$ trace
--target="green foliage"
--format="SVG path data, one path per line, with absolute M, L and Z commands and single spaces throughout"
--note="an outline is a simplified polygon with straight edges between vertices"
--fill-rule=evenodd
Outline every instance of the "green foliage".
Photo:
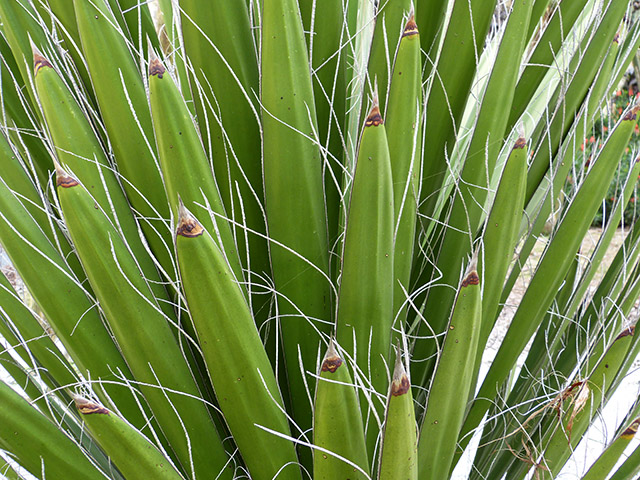
M 14 479 L 26 472 L 41 479 L 318 479 L 441 480 L 467 467 L 468 478 L 556 478 L 626 375 L 640 351 L 631 310 L 640 291 L 640 241 L 635 188 L 640 170 L 636 96 L 613 92 L 640 46 L 640 25 L 627 0 L 496 1 L 478 0 L 324 0 L 274 0 L 157 2 L 156 26 L 148 3 L 131 0 L 0 0 L 0 241 L 29 296 L 18 295 L 9 281 L 0 277 L 0 364 L 6 368 L 0 383 L 0 474 Z M 634 454 L 616 471 L 615 464 L 637 428 L 640 402 L 635 404 L 586 478 L 629 477 L 640 463 Z M 600 241 L 587 261 L 578 252 L 593 218 L 607 218 Z M 545 251 L 533 272 L 522 271 L 550 216 L 555 219 Z M 601 277 L 597 273 L 620 222 L 627 226 L 625 243 Z M 518 279 L 528 280 L 510 317 L 510 296 Z M 499 345 L 493 362 L 484 358 L 491 342 Z M 466 449 L 473 465 L 458 464 Z M 479 448 L 468 447 L 474 434 L 481 437 Z

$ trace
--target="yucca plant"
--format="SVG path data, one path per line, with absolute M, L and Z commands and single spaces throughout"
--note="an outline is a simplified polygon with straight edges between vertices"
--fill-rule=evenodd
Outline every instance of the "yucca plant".
M 473 479 L 556 478 L 639 354 L 631 310 L 640 292 L 640 227 L 624 224 L 626 239 L 611 263 L 602 263 L 637 181 L 640 163 L 635 163 L 592 254 L 581 254 L 581 245 L 606 194 L 637 122 L 638 106 L 631 104 L 586 159 L 580 145 L 591 133 L 640 46 L 640 26 L 629 0 L 384 0 L 333 0 L 159 1 L 152 6 L 135 0 L 0 0 L 1 34 L 0 241 L 27 290 L 21 295 L 0 275 L 0 361 L 6 371 L 0 384 L 0 474 L 8 478 L 95 479 L 446 479 L 457 465 Z M 640 470 L 640 449 L 615 466 L 637 430 L 640 402 L 636 402 L 594 465 L 582 465 L 584 479 L 631 478 Z M 487 372 L 480 369 L 492 330 L 506 321 L 510 295 L 519 278 L 528 282 L 508 329 Z M 533 267 L 526 261 L 550 217 L 555 219 L 542 259 Z

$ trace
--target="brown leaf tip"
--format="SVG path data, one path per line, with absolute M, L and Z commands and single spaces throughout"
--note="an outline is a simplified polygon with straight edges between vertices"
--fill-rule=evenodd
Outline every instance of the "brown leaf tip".
M 402 361 L 402 356 L 400 348 L 400 343 L 398 342 L 396 358 L 390 389 L 390 394 L 393 396 L 399 396 L 408 393 L 410 389 L 410 382 L 404 365 Z
M 56 186 L 63 188 L 71 188 L 77 186 L 79 183 L 75 178 L 65 172 L 60 166 L 61 165 L 56 164 Z
M 342 358 L 336 354 L 331 356 L 327 355 L 324 359 L 321 368 L 321 372 L 327 372 L 334 373 L 343 363 Z
M 417 24 L 416 24 L 414 15 L 411 15 L 405 27 L 403 32 L 402 37 L 407 37 L 416 35 L 419 33 L 418 30 Z
M 162 79 L 164 74 L 166 70 L 165 68 L 157 57 L 155 57 L 150 60 L 149 69 L 149 75 L 152 76 L 158 76 L 158 78 Z
M 327 372 L 334 373 L 342 365 L 343 361 L 339 355 L 335 347 L 333 339 L 329 342 L 329 346 L 323 360 L 321 367 L 322 372 Z
M 636 120 L 637 118 L 637 114 L 640 109 L 640 106 L 635 106 L 625 114 L 623 118 L 623 121 L 627 121 Z
M 613 43 L 618 44 L 620 43 L 620 34 L 618 31 L 614 36 Z
M 513 149 L 524 149 L 526 146 L 526 139 L 522 136 L 520 136 L 516 141 L 514 145 Z
M 405 372 L 399 379 L 393 379 L 391 386 L 391 396 L 400 396 L 408 393 L 410 389 L 410 382 Z
M 110 413 L 108 409 L 83 397 L 76 397 L 74 400 L 76 407 L 81 414 L 85 415 L 96 414 L 109 415 Z
M 637 432 L 640 425 L 640 418 L 638 418 L 633 421 L 629 427 L 622 432 L 621 437 L 625 439 L 629 440 L 633 438 Z
M 34 75 L 37 75 L 38 71 L 43 67 L 46 67 L 53 68 L 51 63 L 41 54 L 38 52 L 34 52 L 33 54 L 34 66 Z
M 463 280 L 461 286 L 462 288 L 466 287 L 470 285 L 478 285 L 479 283 L 479 277 L 477 273 L 478 272 L 474 270 L 469 273 L 466 276 Z
M 384 123 L 380 112 L 378 104 L 376 100 L 367 118 L 365 123 L 365 127 L 378 126 Z
M 474 250 L 474 251 L 468 264 L 461 284 L 461 288 L 464 288 L 470 285 L 479 285 L 479 279 L 477 271 L 479 246 Z
M 189 238 L 198 237 L 204 233 L 204 228 L 198 221 L 184 206 L 180 200 L 179 213 L 179 219 L 176 231 L 177 235 Z
M 633 336 L 635 332 L 635 325 L 634 325 L 627 328 L 616 337 L 615 341 L 616 341 L 627 336 Z

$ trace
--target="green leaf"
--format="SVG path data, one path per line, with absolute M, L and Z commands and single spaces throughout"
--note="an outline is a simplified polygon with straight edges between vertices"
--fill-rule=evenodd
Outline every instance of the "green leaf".
M 391 330 L 393 318 L 393 246 L 394 214 L 392 176 L 386 132 L 378 106 L 374 103 L 364 126 L 352 187 L 345 235 L 336 330 L 337 339 L 346 351 L 355 353 L 357 372 L 353 376 L 375 392 L 386 392 L 388 387 L 387 372 L 391 341 Z M 372 417 L 367 423 L 367 438 L 370 458 L 373 458 L 373 451 L 379 431 L 379 418 Z M 373 414 L 367 411 L 372 407 L 381 416 L 383 412 L 382 406 L 376 397 L 366 398 L 361 395 L 361 408 L 365 419 Z
M 420 431 L 418 450 L 419 479 L 437 479 L 446 478 L 450 469 L 457 443 L 458 433 L 463 421 L 469 394 L 471 390 L 481 319 L 481 294 L 480 281 L 476 269 L 477 258 L 473 257 L 461 282 L 442 348 L 439 354 L 436 372 L 430 385 L 425 414 Z
M 368 479 L 369 464 L 362 421 L 358 404 L 358 398 L 347 366 L 337 352 L 332 340 L 320 367 L 320 378 L 317 385 L 314 407 L 314 445 L 319 448 L 314 449 L 314 459 L 313 478 L 320 480 L 330 480 L 338 478 Z
M 309 63 L 297 2 L 290 0 L 267 0 L 263 4 L 261 58 L 261 112 L 263 131 L 263 158 L 266 211 L 270 242 L 270 252 L 278 303 L 280 328 L 282 329 L 284 352 L 292 405 L 296 422 L 304 430 L 311 426 L 311 407 L 305 384 L 314 382 L 306 377 L 305 370 L 313 371 L 320 342 L 320 333 L 328 334 L 330 330 L 332 294 L 328 274 L 328 245 L 323 190 L 322 163 L 316 139 L 318 133 Z
M 275 434 L 290 436 L 288 421 L 282 409 L 282 402 L 276 379 L 259 337 L 246 300 L 225 259 L 224 254 L 194 216 L 181 205 L 178 220 L 176 246 L 183 288 L 205 361 L 222 413 L 251 475 L 255 479 L 272 479 L 278 472 L 278 478 L 289 479 L 300 479 L 300 473 L 293 444 L 288 440 L 280 438 Z
M 95 479 L 100 480 L 104 479 L 104 475 L 95 467 L 76 444 L 60 430 L 58 426 L 51 422 L 33 407 L 21 396 L 4 382 L 0 382 L 0 403 L 4 406 L 0 411 L 0 447 L 9 451 L 17 457 L 18 462 L 33 474 L 44 475 L 48 478 L 67 478 L 71 480 Z
M 141 478 L 152 475 L 154 479 L 163 480 L 179 480 L 184 478 L 178 472 L 156 447 L 137 430 L 123 419 L 103 406 L 82 397 L 75 397 L 74 402 L 84 421 L 93 435 L 104 449 L 125 478 Z
M 418 480 L 418 445 L 415 412 L 410 383 L 399 351 L 398 351 L 387 402 L 387 411 L 383 433 L 378 480 Z
M 96 200 L 77 180 L 58 168 L 57 175 L 58 193 L 65 220 L 74 243 L 113 335 L 161 428 L 183 469 L 191 474 L 202 475 L 206 472 L 223 472 L 228 459 L 204 403 L 199 399 L 200 393 L 175 336 L 181 334 L 173 329 L 178 325 L 175 317 L 165 315 L 161 307 L 162 302 L 170 304 L 169 298 L 152 295 L 151 284 L 160 280 L 145 276 L 137 259 L 132 254 L 129 246 L 103 211 L 95 208 Z

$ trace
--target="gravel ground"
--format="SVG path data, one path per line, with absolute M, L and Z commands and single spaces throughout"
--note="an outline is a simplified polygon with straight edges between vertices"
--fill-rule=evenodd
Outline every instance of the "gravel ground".
M 547 244 L 548 237 L 540 237 L 533 250 L 505 305 L 487 345 L 488 349 L 495 349 L 499 347 L 519 303 L 530 282 L 531 278 Z M 604 274 L 624 240 L 626 232 L 618 229 L 592 283 L 591 293 Z M 591 228 L 585 238 L 581 247 L 580 266 L 582 270 L 587 264 L 590 256 L 595 248 L 602 233 L 602 228 Z

